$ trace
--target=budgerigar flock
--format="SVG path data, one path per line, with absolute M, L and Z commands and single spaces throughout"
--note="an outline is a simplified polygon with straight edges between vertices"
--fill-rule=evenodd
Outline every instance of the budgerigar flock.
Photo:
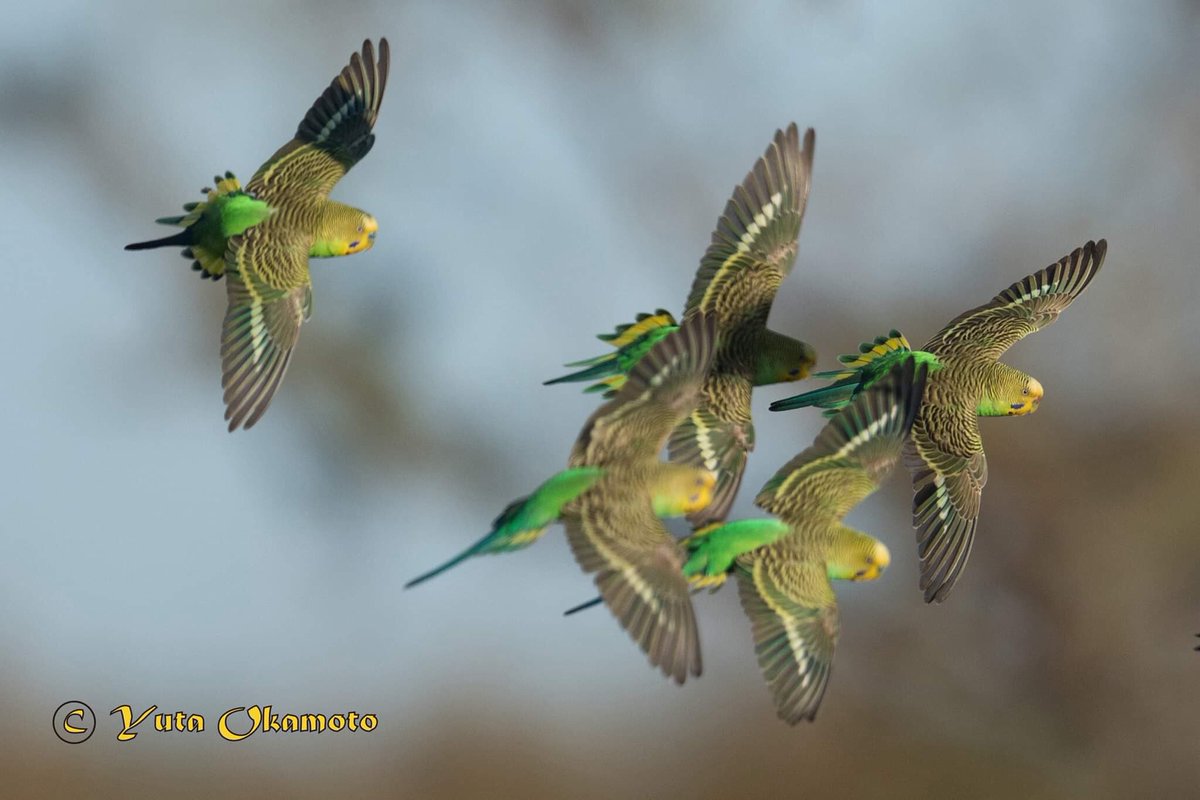
M 411 588 L 475 554 L 504 552 L 530 545 L 556 519 L 564 522 L 574 554 L 585 572 L 592 573 L 604 601 L 649 657 L 651 662 L 679 683 L 701 671 L 698 635 L 679 543 L 667 532 L 660 519 L 694 512 L 711 502 L 716 477 L 705 468 L 660 462 L 659 455 L 673 429 L 697 404 L 702 385 L 713 364 L 716 341 L 716 319 L 697 313 L 653 346 L 632 369 L 619 392 L 588 419 L 571 452 L 567 469 L 548 480 L 531 495 L 514 502 L 495 520 L 493 530 L 466 551 L 440 567 L 409 582 Z
M 727 202 L 695 276 L 683 314 L 701 312 L 716 315 L 720 337 L 715 365 L 705 382 L 702 400 L 671 435 L 669 447 L 670 460 L 705 467 L 717 474 L 716 496 L 709 506 L 688 516 L 693 525 L 700 526 L 725 518 L 734 500 L 756 438 L 750 408 L 752 387 L 806 378 L 816 358 L 812 346 L 765 327 L 777 291 L 796 260 L 799 233 L 809 192 L 815 141 L 815 132 L 809 128 L 801 142 L 796 124 L 777 132 L 771 144 Z M 617 385 L 633 354 L 676 324 L 668 311 L 659 310 L 605 338 L 619 350 L 607 356 L 571 365 L 586 365 L 590 368 L 549 382 L 601 379 L 610 385 Z
M 1012 344 L 1049 324 L 1088 287 L 1106 258 L 1106 241 L 1089 242 L 1057 262 L 1013 284 L 987 303 L 957 316 L 917 351 L 895 330 L 862 345 L 836 369 L 814 374 L 833 383 L 771 404 L 771 410 L 818 407 L 830 418 L 815 440 L 764 485 L 755 503 L 771 517 L 727 520 L 755 446 L 752 388 L 807 378 L 818 359 L 811 345 L 766 327 L 776 293 L 794 265 L 811 179 L 816 134 L 792 124 L 779 131 L 727 202 L 697 270 L 680 318 L 661 308 L 600 337 L 612 351 L 567 365 L 577 370 L 547 383 L 587 382 L 607 400 L 586 420 L 563 469 L 501 511 L 484 537 L 445 563 L 408 582 L 414 587 L 474 556 L 525 549 L 560 521 L 579 566 L 593 578 L 600 597 L 580 607 L 604 603 L 656 668 L 679 684 L 702 673 L 700 638 L 691 594 L 735 580 L 760 666 L 781 719 L 791 724 L 814 719 L 829 684 L 840 623 L 833 581 L 873 581 L 892 559 L 884 542 L 845 525 L 842 519 L 885 480 L 901 457 L 912 476 L 921 589 L 927 602 L 945 600 L 964 570 L 981 518 L 979 501 L 988 476 L 978 417 L 1029 415 L 1045 396 L 1041 382 L 998 361 Z M 369 39 L 310 108 L 293 137 L 261 166 L 244 188 L 230 171 L 217 176 L 202 200 L 157 221 L 182 229 L 169 237 L 127 245 L 129 250 L 177 246 L 203 277 L 226 280 L 228 306 L 221 341 L 225 417 L 230 431 L 256 425 L 279 388 L 313 301 L 308 259 L 348 255 L 372 248 L 379 225 L 372 215 L 328 197 L 339 179 L 371 150 L 390 63 L 388 42 L 381 38 L 377 50 Z M 676 540 L 662 521 L 687 516 L 692 534 Z
M 928 367 L 907 358 L 827 424 L 812 445 L 783 466 L 762 488 L 755 503 L 778 519 L 737 520 L 692 536 L 685 542 L 691 556 L 684 569 L 694 585 L 718 585 L 729 572 L 736 576 L 743 608 L 750 619 L 759 663 L 774 695 L 779 716 L 789 723 L 814 719 L 830 675 L 840 622 L 831 580 L 875 580 L 891 562 L 888 548 L 881 542 L 841 523 L 846 514 L 877 488 L 899 458 L 920 405 Z
M 860 354 L 841 357 L 846 369 L 820 374 L 836 380 L 831 386 L 772 403 L 772 411 L 814 405 L 833 410 L 841 407 L 876 381 L 895 363 L 914 358 L 929 365 L 932 371 L 926 398 L 915 422 L 905 458 L 914 483 L 913 524 L 917 528 L 922 587 L 926 601 L 943 601 L 961 574 L 973 545 L 987 469 L 978 422 L 980 416 L 1020 416 L 1035 412 L 1045 392 L 1040 381 L 997 361 L 1007 349 L 1025 336 L 1051 324 L 1090 283 L 1102 265 L 1107 249 L 1106 241 L 1090 242 L 1053 264 L 1017 282 L 985 304 L 955 317 L 920 350 L 913 352 L 897 330 L 860 346 Z

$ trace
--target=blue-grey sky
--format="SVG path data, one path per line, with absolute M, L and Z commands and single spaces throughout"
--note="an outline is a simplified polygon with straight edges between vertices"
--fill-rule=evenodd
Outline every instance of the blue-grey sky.
M 102 718 L 118 702 L 216 712 L 234 705 L 373 710 L 384 720 L 373 739 L 224 743 L 142 737 L 140 750 L 318 780 L 311 758 L 356 770 L 435 751 L 427 732 L 465 718 L 501 738 L 516 729 L 554 738 L 580 781 L 601 793 L 673 785 L 647 761 L 681 731 L 714 748 L 729 720 L 793 752 L 814 740 L 851 747 L 866 707 L 913 734 L 1005 753 L 1065 781 L 1104 761 L 1119 773 L 1118 722 L 1102 715 L 1086 745 L 1039 724 L 1060 719 L 1028 682 L 1075 632 L 1101 643 L 1101 615 L 1115 626 L 1104 658 L 1128 665 L 1129 702 L 1166 736 L 1196 743 L 1196 704 L 1173 693 L 1195 664 L 1145 654 L 1195 627 L 1196 547 L 1154 551 L 1155 535 L 1197 522 L 1200 503 L 1153 477 L 1172 435 L 1195 448 L 1200 229 L 1198 13 L 1186 3 L 406 3 L 195 5 L 51 2 L 0 7 L 0 217 L 8 267 L 0 304 L 4 375 L 0 397 L 0 672 L 7 720 L 39 725 L 69 695 L 89 700 Z M 603 610 L 564 621 L 558 613 L 591 593 L 558 532 L 524 553 L 474 561 L 412 593 L 402 583 L 478 538 L 499 509 L 560 467 L 595 400 L 569 387 L 541 387 L 561 363 L 601 352 L 593 335 L 659 306 L 679 311 L 720 209 L 777 129 L 793 120 L 818 130 L 814 178 L 796 266 L 777 297 L 772 326 L 815 344 L 826 368 L 860 341 L 898 326 L 918 344 L 950 318 L 1092 238 L 1108 237 L 1110 258 L 1097 282 L 1055 327 L 1016 346 L 1007 361 L 1041 378 L 1048 395 L 1035 417 L 984 422 L 991 472 L 975 555 L 951 601 L 932 609 L 920 601 L 902 476 L 850 518 L 890 544 L 895 564 L 877 584 L 840 587 L 844 630 L 819 724 L 796 732 L 776 722 L 733 591 L 698 599 L 707 674 L 680 691 L 660 679 Z M 381 220 L 376 247 L 364 255 L 313 263 L 314 311 L 272 410 L 251 432 L 224 432 L 217 349 L 225 286 L 199 281 L 175 252 L 122 253 L 226 168 L 245 178 L 281 143 L 363 37 L 389 37 L 394 62 L 373 151 L 334 192 Z M 766 406 L 796 386 L 756 392 L 758 443 L 735 514 L 753 515 L 752 492 L 820 429 L 817 414 L 767 415 Z M 1047 559 L 1064 559 L 1064 580 L 1041 595 L 1012 576 Z M 1044 627 L 1056 595 L 1096 595 L 1065 630 Z M 1103 582 L 1070 568 L 1091 535 L 1106 543 Z M 1114 450 L 1144 482 L 1111 487 Z M 84 758 L 115 757 L 121 746 L 103 729 Z M 1124 575 L 1142 608 L 1102 597 Z M 48 735 L 26 746 L 49 758 L 65 757 Z M 637 765 L 623 778 L 603 765 L 628 756 Z

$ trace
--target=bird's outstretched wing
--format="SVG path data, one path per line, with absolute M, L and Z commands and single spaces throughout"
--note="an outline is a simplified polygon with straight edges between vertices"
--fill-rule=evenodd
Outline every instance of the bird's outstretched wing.
M 953 355 L 994 361 L 1020 339 L 1053 323 L 1067 306 L 1086 289 L 1103 264 L 1107 248 L 1106 240 L 1089 242 L 1053 264 L 1019 281 L 1000 293 L 987 303 L 963 313 L 949 323 L 922 348 L 939 356 Z
M 811 128 L 805 134 L 802 148 L 797 127 L 793 122 L 785 131 L 777 131 L 771 144 L 730 198 L 712 236 L 711 244 L 702 258 L 686 303 L 685 314 L 700 311 L 718 315 L 722 333 L 746 321 L 759 322 L 764 325 L 778 287 L 793 265 L 797 252 L 797 240 L 809 191 L 815 135 Z
M 761 670 L 773 694 L 778 716 L 790 724 L 814 719 L 828 683 L 839 630 L 839 619 L 836 599 L 823 562 L 799 557 L 793 552 L 788 540 L 740 556 L 735 570 L 742 606 L 752 624 L 755 649 Z
M 606 605 L 647 655 L 651 663 L 681 685 L 689 674 L 698 676 L 701 672 L 699 637 L 687 582 L 682 573 L 683 557 L 679 546 L 654 513 L 648 495 L 630 497 L 629 487 L 603 480 L 579 499 L 577 513 L 567 518 L 566 529 L 574 555 L 585 572 L 596 573 L 595 583 Z
M 680 328 L 660 341 L 633 367 L 625 384 L 615 397 L 596 410 L 586 423 L 575 444 L 568 466 L 603 466 L 610 462 L 656 461 L 671 431 L 696 405 L 703 382 L 711 366 L 716 342 L 716 321 L 712 316 L 697 314 L 685 321 Z
M 890 373 L 829 421 L 811 445 L 782 467 L 764 486 L 756 499 L 756 504 L 790 524 L 809 523 L 815 518 L 836 523 L 876 488 L 900 457 L 903 445 L 920 407 L 928 368 L 910 357 L 894 367 Z
M 307 262 L 307 241 L 284 232 L 256 227 L 231 240 L 227 255 L 227 311 L 224 319 L 221 346 L 225 412 L 230 431 L 252 427 L 265 412 L 285 374 L 302 324 L 311 314 L 312 297 Z
M 299 125 L 294 137 L 261 166 L 246 187 L 252 195 L 270 202 L 281 195 L 293 200 L 306 195 L 325 198 L 344 174 L 370 151 L 375 139 L 372 130 L 377 118 L 386 86 L 390 61 L 387 39 L 380 39 L 378 58 L 370 40 L 364 41 L 361 53 L 353 54 L 348 64 L 313 104 Z
M 697 313 L 656 344 L 633 368 L 623 388 L 588 419 L 572 451 L 569 466 L 612 467 L 595 485 L 579 497 L 566 519 L 568 538 L 578 562 L 586 572 L 596 573 L 595 581 L 606 604 L 655 665 L 681 684 L 689 672 L 697 676 L 701 669 L 697 630 L 686 579 L 682 573 L 683 556 L 678 544 L 655 515 L 647 479 L 671 430 L 693 409 L 713 359 L 716 335 L 716 319 Z
M 946 598 L 960 575 L 970 554 L 976 530 L 983 487 L 987 479 L 987 466 L 975 410 L 927 403 L 913 425 L 911 435 L 905 445 L 904 459 L 914 482 L 913 524 L 917 531 L 918 551 L 921 567 L 920 585 L 926 602 L 940 602 Z
M 771 144 L 729 199 L 697 271 L 686 305 L 685 316 L 700 311 L 717 317 L 720 336 L 716 370 L 728 359 L 732 374 L 740 374 L 753 354 L 747 350 L 747 342 L 755 342 L 765 326 L 773 300 L 784 277 L 789 273 L 797 255 L 797 241 L 808 196 L 815 143 L 814 130 L 807 130 L 802 141 L 794 122 L 784 131 L 777 131 Z M 705 389 L 705 399 L 670 437 L 669 456 L 672 461 L 703 466 L 717 473 L 718 483 L 712 504 L 688 517 L 696 528 L 726 518 L 735 499 L 754 440 L 754 430 L 750 416 L 750 381 L 735 377 L 732 381 Z

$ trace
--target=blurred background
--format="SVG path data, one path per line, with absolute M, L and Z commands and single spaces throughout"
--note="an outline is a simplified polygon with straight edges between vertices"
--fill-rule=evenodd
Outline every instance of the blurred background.
M 1200 783 L 1200 518 L 1198 417 L 1200 302 L 1200 5 L 1022 2 L 949 8 L 939 3 L 272 3 L 177 6 L 53 1 L 0 7 L 0 217 L 8 265 L 0 302 L 4 376 L 0 396 L 0 795 L 539 797 L 945 797 L 1184 796 Z M 816 127 L 815 176 L 796 267 L 777 297 L 771 326 L 815 344 L 824 369 L 863 340 L 897 326 L 918 345 L 954 316 L 1095 237 L 1111 242 L 1102 275 L 1056 326 L 1017 345 L 1005 360 L 1042 380 L 1047 397 L 1034 417 L 982 421 L 991 470 L 973 559 L 948 603 L 926 607 L 918 590 L 907 477 L 899 473 L 848 520 L 889 543 L 894 565 L 877 583 L 838 586 L 843 626 L 833 678 L 816 723 L 791 729 L 776 720 L 735 591 L 697 597 L 706 674 L 680 689 L 660 678 L 604 610 L 564 619 L 560 611 L 594 594 L 557 529 L 527 552 L 473 561 L 411 593 L 401 584 L 479 538 L 502 507 L 560 468 L 596 398 L 539 382 L 603 348 L 592 336 L 659 306 L 679 312 L 719 211 L 779 126 Z M 200 281 L 174 250 L 124 254 L 122 245 L 168 232 L 155 224 L 227 168 L 247 180 L 366 37 L 388 36 L 394 63 L 373 151 L 334 192 L 381 220 L 378 244 L 365 255 L 314 263 L 315 308 L 282 391 L 255 430 L 228 435 L 222 422 L 218 340 L 225 285 Z M 807 382 L 755 392 L 758 444 L 734 515 L 754 515 L 754 491 L 820 429 L 817 413 L 767 414 L 770 401 L 819 384 Z M 378 714 L 372 734 L 257 735 L 234 745 L 215 735 L 223 709 L 271 703 L 277 711 Z M 109 709 L 124 704 L 207 715 L 205 734 L 146 733 L 120 744 Z M 89 702 L 101 726 L 89 742 L 70 748 L 50 734 L 51 712 L 68 698 Z

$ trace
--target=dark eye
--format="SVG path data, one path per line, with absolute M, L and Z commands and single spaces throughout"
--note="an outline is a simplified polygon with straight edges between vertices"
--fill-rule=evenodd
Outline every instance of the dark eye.
M 1028 386 L 1027 386 L 1023 388 L 1023 395 L 1027 395 L 1029 394 L 1029 390 Z
M 795 376 L 799 374 L 800 370 L 797 368 L 793 369 L 792 369 L 788 372 L 789 376 Z
M 361 225 L 357 228 L 357 232 L 362 233 L 364 229 Z

